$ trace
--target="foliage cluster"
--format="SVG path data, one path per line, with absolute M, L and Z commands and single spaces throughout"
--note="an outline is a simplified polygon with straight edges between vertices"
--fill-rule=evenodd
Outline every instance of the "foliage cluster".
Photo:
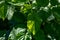
M 60 40 L 60 0 L 0 0 L 0 40 Z

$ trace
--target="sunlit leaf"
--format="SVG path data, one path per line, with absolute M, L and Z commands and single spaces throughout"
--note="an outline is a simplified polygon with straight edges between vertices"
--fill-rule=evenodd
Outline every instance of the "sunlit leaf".
M 14 27 L 9 36 L 9 39 L 7 40 L 27 40 L 28 37 L 29 39 L 30 40 L 32 39 L 30 38 L 31 36 L 27 30 L 27 33 L 25 28 L 17 28 L 16 30 Z M 26 32 L 26 33 L 25 34 L 25 32 Z
M 14 12 L 14 9 L 11 5 L 10 7 L 8 6 L 6 17 L 9 19 L 7 20 L 11 20 L 13 16 Z
M 27 22 L 27 26 L 29 30 L 33 33 L 34 36 L 35 34 L 35 29 L 34 25 L 35 27 L 35 22 L 31 20 L 28 20 Z

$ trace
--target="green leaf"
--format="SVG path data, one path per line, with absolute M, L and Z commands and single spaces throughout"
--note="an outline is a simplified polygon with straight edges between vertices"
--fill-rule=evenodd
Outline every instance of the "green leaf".
M 4 6 L 0 7 L 0 18 L 4 18 L 4 11 L 3 13 L 4 9 Z
M 41 30 L 39 30 L 34 37 L 35 37 L 35 40 L 45 40 L 45 36 L 43 31 Z
M 60 28 L 59 25 L 60 27 L 60 24 L 56 23 L 56 20 L 53 20 L 49 22 L 46 22 L 44 26 L 44 30 L 46 34 L 44 35 L 50 35 L 52 40 L 53 39 L 56 38 L 54 39 L 59 40 L 60 37 L 59 36 L 60 31 L 59 33 L 60 29 L 57 29 Z
M 49 0 L 36 0 L 37 4 L 39 7 L 43 6 L 47 6 L 49 2 Z
M 1 17 L 4 21 L 7 11 L 7 6 L 4 1 L 1 1 L 0 8 L 0 19 Z
M 9 6 L 8 4 L 7 12 L 6 16 L 8 20 L 11 20 L 13 16 L 14 12 L 14 8 L 15 9 L 13 6 Z
M 28 20 L 27 22 L 27 26 L 29 31 L 32 32 L 33 35 L 35 35 L 35 22 L 31 20 Z
M 6 30 L 0 30 L 0 37 L 6 36 L 4 35 L 6 32 Z
M 58 0 L 50 0 L 51 5 L 53 6 L 58 5 L 60 1 Z
M 27 0 L 7 0 L 7 2 L 19 3 L 20 2 L 25 2 Z
M 39 16 L 39 14 L 34 10 L 32 10 L 31 13 L 28 14 L 27 22 L 27 26 L 29 30 L 30 30 L 33 35 L 33 38 L 36 40 L 44 40 L 45 38 L 45 36 L 42 30 L 40 30 L 42 20 L 41 19 Z
M 23 13 L 19 12 L 15 12 L 11 20 L 16 22 L 17 23 L 26 23 L 26 18 Z
M 28 30 L 27 32 L 25 28 L 17 28 L 15 29 L 14 27 L 10 34 L 9 37 L 9 39 L 7 40 L 29 40 L 27 39 L 31 40 L 31 36 Z M 17 27 L 18 27 L 18 26 L 17 25 Z
M 60 22 L 60 10 L 59 12 L 60 8 L 60 7 L 54 7 L 52 10 L 53 14 L 58 22 Z
M 40 18 L 44 21 L 48 20 L 47 19 L 51 14 L 51 12 L 47 12 L 43 10 L 40 10 L 38 13 Z
M 4 5 L 4 1 L 1 0 L 0 3 L 0 7 Z
M 38 31 L 40 26 L 41 20 L 39 16 L 35 10 L 32 10 L 31 13 L 28 14 L 27 22 L 27 26 L 30 30 L 33 29 L 34 31 L 32 32 Z M 35 28 L 36 28 L 36 29 L 35 30 Z M 35 34 L 35 33 L 34 32 L 34 34 Z

